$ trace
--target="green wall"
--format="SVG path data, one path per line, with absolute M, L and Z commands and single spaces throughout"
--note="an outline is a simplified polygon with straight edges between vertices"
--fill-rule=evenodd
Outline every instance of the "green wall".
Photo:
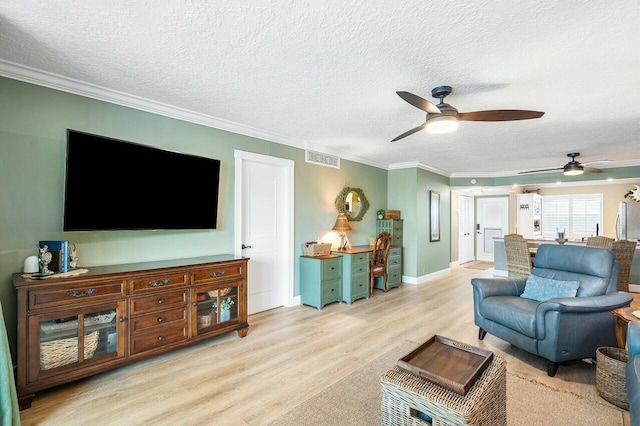
M 401 210 L 401 217 L 403 221 L 403 275 L 421 281 L 420 277 L 449 268 L 451 245 L 450 241 L 451 221 L 451 194 L 448 178 L 422 169 L 414 168 L 390 171 L 388 176 L 389 188 L 388 198 L 389 202 L 389 208 Z M 435 191 L 439 193 L 441 206 L 440 213 L 440 241 L 430 242 L 430 228 L 429 191 Z
M 328 168 L 304 162 L 304 150 L 182 121 L 5 78 L 0 78 L 0 220 L 0 301 L 3 307 L 10 343 L 15 352 L 16 321 L 15 292 L 11 280 L 11 273 L 21 272 L 25 257 L 37 254 L 38 240 L 69 240 L 77 245 L 80 266 L 86 267 L 228 253 L 234 253 L 234 149 L 295 160 L 294 221 L 296 295 L 299 291 L 297 256 L 301 255 L 301 244 L 322 235 L 329 237 L 336 234 L 330 230 L 336 220 L 335 198 L 344 186 L 361 187 L 372 206 L 361 222 L 353 222 L 349 237 L 353 244 L 366 244 L 375 231 L 375 210 L 387 206 L 387 171 L 342 159 L 340 169 Z M 62 219 L 66 137 L 67 128 L 221 160 L 221 166 L 218 229 L 203 231 L 164 231 L 62 232 Z M 127 173 L 114 166 L 114 172 Z

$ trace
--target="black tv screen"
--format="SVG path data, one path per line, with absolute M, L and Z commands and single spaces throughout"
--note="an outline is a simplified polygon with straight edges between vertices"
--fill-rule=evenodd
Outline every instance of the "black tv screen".
M 219 160 L 169 151 L 139 144 L 81 132 L 68 129 L 64 208 L 64 231 L 116 230 L 161 230 L 216 229 L 217 220 L 220 164 Z

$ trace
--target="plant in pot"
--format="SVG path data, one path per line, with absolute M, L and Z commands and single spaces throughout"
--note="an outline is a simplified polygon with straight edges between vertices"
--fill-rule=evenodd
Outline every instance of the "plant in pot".
M 384 219 L 385 210 L 384 209 L 380 209 L 378 210 L 377 211 L 377 218 L 380 219 Z
M 230 321 L 230 309 L 234 302 L 230 297 L 226 299 L 220 299 L 220 322 Z M 212 303 L 213 310 L 217 310 L 218 306 L 217 300 Z

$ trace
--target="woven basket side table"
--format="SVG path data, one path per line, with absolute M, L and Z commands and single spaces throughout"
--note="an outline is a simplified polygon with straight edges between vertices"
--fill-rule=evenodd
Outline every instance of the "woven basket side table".
M 422 412 L 432 418 L 432 425 L 506 425 L 506 363 L 504 359 L 494 354 L 494 359 L 466 395 L 460 395 L 443 387 L 414 375 L 397 366 L 391 369 L 380 378 L 382 400 L 381 404 L 383 425 L 401 425 L 424 426 L 426 422 L 420 417 Z

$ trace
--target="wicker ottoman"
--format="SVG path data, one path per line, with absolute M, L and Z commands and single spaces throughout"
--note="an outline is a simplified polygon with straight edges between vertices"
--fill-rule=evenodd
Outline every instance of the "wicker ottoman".
M 506 425 L 506 363 L 504 359 L 494 354 L 494 358 L 490 365 L 482 374 L 465 396 L 461 395 L 412 374 L 401 368 L 396 366 L 383 375 L 380 380 L 382 401 L 382 425 L 412 425 L 421 426 L 428 424 L 423 420 L 429 416 L 433 425 Z

